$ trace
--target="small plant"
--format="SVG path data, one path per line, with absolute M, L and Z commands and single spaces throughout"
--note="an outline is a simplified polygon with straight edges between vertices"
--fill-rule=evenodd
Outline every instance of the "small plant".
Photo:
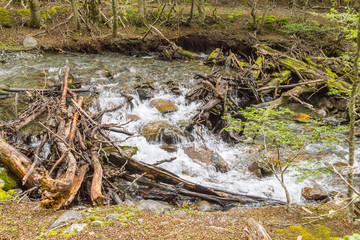
M 266 160 L 267 164 L 285 191 L 287 202 L 287 207 L 289 210 L 291 203 L 289 193 L 284 182 L 284 174 L 290 166 L 295 166 L 294 161 L 308 144 L 321 142 L 327 144 L 331 144 L 338 140 L 334 133 L 345 130 L 344 127 L 333 128 L 317 121 L 306 118 L 306 122 L 300 127 L 296 125 L 293 117 L 299 116 L 288 109 L 284 108 L 276 111 L 266 108 L 248 108 L 238 112 L 244 117 L 241 119 L 235 119 L 228 115 L 229 126 L 225 129 L 226 131 L 235 130 L 242 132 L 244 136 L 253 138 L 254 142 L 260 143 L 264 145 L 264 149 L 262 158 Z M 290 148 L 297 153 L 290 159 L 286 159 L 281 155 L 281 150 L 285 148 Z M 304 174 L 297 176 L 302 180 L 309 176 L 313 176 L 316 171 L 304 171 Z M 277 155 L 277 159 L 271 158 L 267 155 L 269 151 L 274 151 Z

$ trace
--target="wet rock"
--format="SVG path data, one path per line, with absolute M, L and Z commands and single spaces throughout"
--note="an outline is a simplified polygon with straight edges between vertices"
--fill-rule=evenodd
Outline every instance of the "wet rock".
M 273 166 L 276 167 L 278 166 L 279 162 L 277 158 L 269 158 L 268 160 L 264 159 L 263 161 L 263 159 L 256 161 L 252 162 L 248 167 L 248 170 L 260 178 L 272 175 L 273 173 L 273 169 L 272 171 Z
M 137 153 L 138 149 L 137 147 L 129 146 L 119 146 L 123 151 L 123 153 L 127 156 L 131 158 L 131 157 Z
M 161 121 L 157 121 L 159 122 L 153 122 L 149 123 L 143 127 L 142 132 L 142 133 L 147 140 L 148 141 L 162 141 L 166 143 L 167 144 L 173 144 L 180 141 L 180 136 L 185 136 L 185 135 L 181 130 L 166 123 Z
M 164 145 L 159 148 L 163 149 L 165 151 L 170 153 L 177 152 L 178 148 L 177 146 L 173 145 Z
M 307 114 L 303 113 L 293 113 L 291 114 L 293 117 L 293 119 L 299 122 L 309 122 L 310 118 L 311 117 Z
M 323 109 L 328 111 L 332 109 L 334 107 L 331 101 L 325 97 L 323 97 L 318 101 L 317 106 L 318 108 Z
M 82 218 L 82 214 L 80 212 L 69 210 L 71 211 L 68 211 L 63 214 L 51 224 L 50 229 L 52 229 L 65 223 L 72 220 L 77 220 Z
M 152 200 L 140 200 L 136 205 L 138 209 L 143 210 L 150 210 L 155 212 L 159 214 L 172 209 L 170 206 L 160 202 Z
M 330 98 L 329 100 L 333 106 L 335 108 L 343 111 L 347 110 L 348 102 L 346 99 L 342 98 L 338 98 L 332 97 L 334 98 Z
M 128 113 L 127 112 L 126 117 L 127 120 L 136 121 L 140 120 L 140 117 L 134 114 L 130 114 Z
M 178 109 L 174 104 L 164 99 L 155 99 L 149 102 L 151 106 L 156 108 L 159 112 L 164 113 L 177 111 Z
M 72 233 L 76 234 L 84 230 L 87 225 L 86 223 L 80 223 L 82 224 L 75 223 L 73 224 L 63 232 L 63 234 Z
M 326 117 L 327 115 L 327 111 L 323 109 L 317 109 L 319 110 L 315 110 L 317 111 L 315 112 L 317 116 L 321 117 L 322 118 Z
M 328 198 L 328 195 L 320 190 L 318 189 L 307 187 L 306 187 L 302 189 L 301 195 L 307 200 L 313 200 L 317 201 L 324 200 Z
M 207 164 L 205 165 L 210 165 L 215 167 L 216 171 L 221 172 L 225 172 L 229 171 L 229 168 L 227 162 L 218 154 L 208 149 L 203 146 L 196 147 L 194 146 L 189 146 L 184 148 L 184 152 L 187 156 L 193 160 L 195 160 Z
M 152 89 L 147 87 L 139 87 L 141 88 L 137 88 L 136 90 L 139 96 L 140 100 L 143 100 L 148 99 L 154 97 L 154 93 Z
M 24 48 L 30 49 L 35 48 L 38 46 L 38 43 L 36 39 L 32 37 L 27 36 L 23 41 L 23 44 Z
M 10 173 L 9 173 L 7 169 L 3 167 L 0 167 L 0 178 L 4 183 L 4 187 L 2 189 L 6 191 L 13 189 L 15 189 L 17 186 L 18 180 L 15 176 Z

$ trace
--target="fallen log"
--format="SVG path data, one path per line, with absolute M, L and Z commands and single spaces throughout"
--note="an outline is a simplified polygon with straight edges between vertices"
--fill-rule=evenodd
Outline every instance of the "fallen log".
M 31 160 L 21 153 L 15 148 L 7 143 L 4 139 L 0 139 L 0 163 L 6 166 L 9 170 L 11 172 L 15 175 L 21 180 L 27 173 L 32 163 Z M 36 179 L 36 173 L 34 172 L 35 173 L 29 175 L 25 184 L 26 187 L 31 188 L 35 186 L 36 184 L 35 177 Z
M 272 204 L 284 204 L 284 202 L 276 200 L 255 196 L 231 193 L 226 191 L 211 188 L 207 187 L 185 180 L 174 174 L 162 168 L 158 167 L 138 161 L 134 159 L 126 157 L 122 157 L 115 153 L 109 154 L 109 161 L 113 164 L 118 167 L 123 167 L 125 164 L 125 168 L 128 172 L 133 173 L 144 174 L 144 176 L 150 179 L 163 183 L 174 186 L 179 184 L 183 184 L 182 189 L 178 191 L 184 195 L 198 197 L 209 201 L 225 203 L 258 203 L 260 202 Z
M 253 218 L 249 218 L 246 222 L 245 232 L 248 240 L 271 240 L 271 238 L 266 231 L 264 227 L 257 223 Z

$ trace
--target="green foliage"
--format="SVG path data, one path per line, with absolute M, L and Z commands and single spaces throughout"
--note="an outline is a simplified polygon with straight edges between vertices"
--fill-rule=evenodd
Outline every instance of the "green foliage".
M 329 14 L 326 15 L 327 18 L 338 23 L 342 32 L 346 34 L 346 39 L 351 39 L 355 40 L 357 36 L 357 24 L 358 18 L 359 18 L 357 13 L 350 10 L 348 10 L 344 13 L 340 13 L 336 10 L 335 9 L 331 9 Z
M 299 23 L 288 23 L 282 26 L 280 30 L 286 33 L 292 34 L 293 33 L 297 33 L 297 34 L 306 32 L 311 34 L 327 32 L 331 31 L 332 32 L 336 30 L 334 27 L 332 27 L 324 25 L 319 24 L 315 22 L 303 22 Z
M 277 148 L 280 147 L 292 147 L 299 148 L 307 144 L 316 142 L 320 140 L 326 144 L 330 144 L 337 140 L 337 138 L 334 133 L 343 129 L 337 128 L 335 129 L 320 122 L 315 120 L 311 120 L 300 129 L 295 123 L 291 116 L 293 113 L 290 109 L 282 108 L 278 111 L 265 108 L 246 108 L 248 109 L 238 111 L 246 120 L 244 123 L 241 119 L 235 119 L 228 116 L 228 120 L 230 121 L 230 125 L 225 130 L 229 131 L 233 129 L 244 131 L 244 135 L 247 137 L 260 137 L 261 141 L 265 141 L 268 146 Z
M 360 240 L 360 234 L 356 233 L 352 235 L 348 235 L 341 239 L 339 240 Z
M 12 16 L 12 12 L 4 8 L 0 8 L 0 26 L 10 28 L 12 25 L 12 19 L 11 21 Z

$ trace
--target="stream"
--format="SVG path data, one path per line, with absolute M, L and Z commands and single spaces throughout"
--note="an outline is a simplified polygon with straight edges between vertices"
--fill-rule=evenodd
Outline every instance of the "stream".
M 126 98 L 120 93 L 125 93 L 133 97 L 130 105 L 114 112 L 106 113 L 103 117 L 103 123 L 126 124 L 124 128 L 136 136 L 129 138 L 125 134 L 111 133 L 112 137 L 120 142 L 121 146 L 137 147 L 137 151 L 133 158 L 151 164 L 161 160 L 177 157 L 174 161 L 163 163 L 159 166 L 176 174 L 185 179 L 207 186 L 234 192 L 272 198 L 285 201 L 285 195 L 281 186 L 274 176 L 265 177 L 260 179 L 247 170 L 251 163 L 259 158 L 259 150 L 257 146 L 243 143 L 237 144 L 230 144 L 223 141 L 216 135 L 208 131 L 203 127 L 196 127 L 191 133 L 195 141 L 183 137 L 176 144 L 177 152 L 168 152 L 160 148 L 165 143 L 155 142 L 149 142 L 140 134 L 144 125 L 156 121 L 163 121 L 179 128 L 191 120 L 201 103 L 197 102 L 189 102 L 185 100 L 185 94 L 195 85 L 197 80 L 193 79 L 194 73 L 208 74 L 212 72 L 212 68 L 197 61 L 175 61 L 171 62 L 158 60 L 154 56 L 140 57 L 133 57 L 114 54 L 92 55 L 70 55 L 46 54 L 41 57 L 13 61 L 0 65 L 0 85 L 8 84 L 13 88 L 43 88 L 45 84 L 59 83 L 58 71 L 68 62 L 74 78 L 82 83 L 82 88 L 95 88 L 100 92 L 99 101 L 102 109 L 112 108 L 126 102 Z M 328 193 L 335 190 L 345 192 L 346 188 L 334 174 L 330 173 L 315 177 L 311 177 L 299 183 L 297 181 L 298 168 L 290 167 L 285 175 L 285 182 L 293 202 L 300 204 L 306 202 L 301 196 L 301 188 L 306 187 L 316 187 Z M 319 168 L 325 167 L 324 163 L 348 162 L 347 148 L 343 143 L 331 148 L 324 145 L 314 144 L 307 146 L 298 163 L 298 167 L 303 169 L 312 166 Z M 225 173 L 217 172 L 213 166 L 208 166 L 192 160 L 188 156 L 183 149 L 188 146 L 204 146 L 221 156 L 229 164 L 229 171 Z M 152 99 L 141 100 L 134 89 L 135 85 L 139 83 L 139 76 L 150 80 L 157 90 L 155 95 Z M 178 111 L 163 114 L 156 109 L 150 106 L 150 100 L 159 98 L 169 100 L 177 106 Z M 174 94 L 166 84 L 176 82 L 181 94 Z M 139 120 L 129 122 L 126 116 L 130 114 L 137 115 Z M 291 150 L 286 150 L 285 154 L 291 154 Z M 95 112 L 95 104 L 90 109 Z M 357 147 L 356 156 L 360 153 Z M 5 111 L 3 107 L 0 111 Z

